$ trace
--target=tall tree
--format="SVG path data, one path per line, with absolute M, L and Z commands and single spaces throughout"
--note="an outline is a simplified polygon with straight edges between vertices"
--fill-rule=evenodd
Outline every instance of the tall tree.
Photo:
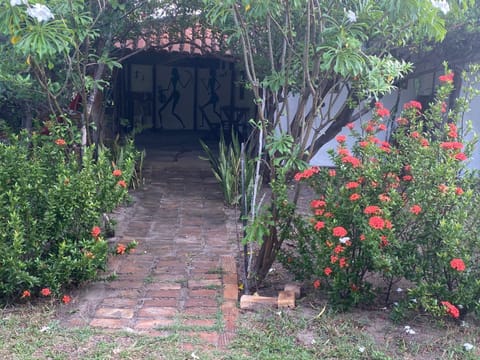
M 394 54 L 400 53 L 400 49 L 418 49 L 423 43 L 433 44 L 444 39 L 446 32 L 445 14 L 452 10 L 455 14 L 462 14 L 475 1 L 459 1 L 450 4 L 445 1 L 417 0 L 396 1 L 392 0 L 268 0 L 262 1 L 240 0 L 204 0 L 210 22 L 229 37 L 231 45 L 243 60 L 247 77 L 256 99 L 259 127 L 264 134 L 273 134 L 277 131 L 291 135 L 295 143 L 300 145 L 300 152 L 307 161 L 347 124 L 369 110 L 374 101 L 395 88 L 395 84 L 411 70 L 412 65 Z M 272 215 L 253 269 L 254 275 L 261 279 L 267 274 L 283 241 L 280 235 L 277 202 L 273 199 L 270 211 Z M 275 178 L 274 158 L 270 163 L 271 179 Z

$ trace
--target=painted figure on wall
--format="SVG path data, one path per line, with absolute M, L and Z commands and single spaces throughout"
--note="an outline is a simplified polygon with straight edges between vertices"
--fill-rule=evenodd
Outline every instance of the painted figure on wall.
M 181 95 L 180 89 L 187 87 L 191 80 L 191 75 L 189 72 L 185 72 L 190 76 L 186 81 L 182 81 L 179 73 L 178 68 L 174 67 L 171 71 L 170 80 L 167 88 L 159 88 L 158 91 L 159 96 L 159 100 L 163 105 L 159 108 L 158 113 L 158 118 L 161 130 L 163 127 L 163 121 L 162 114 L 165 109 L 171 104 L 171 115 L 176 118 L 182 127 L 185 128 L 185 124 L 180 116 L 176 111 L 177 106 L 179 102 Z
M 209 98 L 206 103 L 200 106 L 200 108 L 202 115 L 202 121 L 201 126 L 204 126 L 205 119 L 211 128 L 212 123 L 208 117 L 205 111 L 207 107 L 211 107 L 212 111 L 217 117 L 219 119 L 218 123 L 221 124 L 222 120 L 221 115 L 218 110 L 217 107 L 219 100 L 218 90 L 220 89 L 221 85 L 217 79 L 216 72 L 216 68 L 210 68 L 209 77 L 207 82 L 205 79 L 202 79 L 202 83 L 205 88 L 208 92 Z

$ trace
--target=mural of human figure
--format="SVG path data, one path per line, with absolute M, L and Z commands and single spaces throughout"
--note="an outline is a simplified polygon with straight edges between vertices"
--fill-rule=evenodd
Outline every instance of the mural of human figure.
M 205 81 L 205 79 L 202 79 L 202 85 L 206 88 L 208 92 L 209 98 L 206 103 L 200 106 L 200 108 L 202 115 L 202 121 L 201 126 L 204 127 L 204 120 L 207 120 L 207 123 L 211 123 L 206 115 L 205 110 L 208 106 L 211 106 L 213 112 L 218 118 L 221 124 L 222 119 L 220 114 L 217 109 L 217 105 L 219 100 L 219 97 L 217 92 L 221 86 L 220 82 L 216 79 L 216 68 L 210 68 L 208 81 Z
M 163 104 L 158 111 L 158 116 L 161 130 L 163 126 L 162 112 L 171 104 L 171 114 L 176 118 L 183 128 L 185 128 L 185 125 L 182 119 L 176 111 L 177 106 L 181 97 L 181 93 L 179 87 L 183 88 L 187 87 L 191 79 L 191 74 L 189 73 L 190 77 L 184 82 L 181 80 L 178 68 L 174 67 L 171 71 L 170 80 L 167 88 L 159 89 L 160 99 L 159 99 Z

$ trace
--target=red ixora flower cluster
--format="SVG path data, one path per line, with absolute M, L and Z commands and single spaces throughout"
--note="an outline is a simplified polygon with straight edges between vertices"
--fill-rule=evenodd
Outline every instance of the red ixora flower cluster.
M 459 309 L 448 301 L 442 301 L 441 303 L 445 308 L 448 314 L 452 316 L 454 318 L 458 318 L 460 315 Z
M 47 297 L 51 295 L 52 293 L 50 289 L 48 288 L 43 288 L 40 290 L 40 294 L 45 297 Z M 23 299 L 32 297 L 31 296 L 31 292 L 28 290 L 24 290 L 20 298 Z M 62 302 L 65 304 L 67 304 L 71 302 L 72 298 L 68 295 L 64 295 L 62 298 Z
M 386 117 L 390 116 L 390 111 L 386 108 L 385 108 L 381 102 L 376 102 L 375 104 L 376 114 L 380 117 Z
M 420 102 L 413 100 L 410 101 L 404 104 L 403 109 L 406 110 L 414 108 L 421 112 L 422 108 L 422 104 Z
M 303 179 L 307 179 L 316 174 L 319 172 L 319 168 L 317 166 L 313 166 L 301 172 L 295 174 L 294 179 L 295 181 L 299 181 Z
M 443 83 L 453 83 L 454 75 L 454 74 L 455 73 L 451 72 L 450 73 L 439 76 L 439 81 Z
M 460 272 L 464 271 L 466 268 L 466 267 L 462 259 L 456 258 L 455 258 L 451 260 L 450 263 L 451 268 Z
M 348 232 L 347 231 L 344 227 L 340 226 L 333 228 L 332 232 L 333 236 L 338 237 L 344 237 L 346 236 Z
M 66 145 L 66 141 L 64 139 L 60 138 L 55 140 L 55 144 L 59 146 L 64 146 Z
M 112 173 L 113 176 L 116 177 L 120 177 L 122 175 L 122 171 L 119 169 L 115 169 Z

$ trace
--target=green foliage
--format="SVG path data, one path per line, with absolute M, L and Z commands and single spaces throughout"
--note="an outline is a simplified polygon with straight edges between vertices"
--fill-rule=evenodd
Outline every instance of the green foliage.
M 7 141 L 0 144 L 0 230 L 0 245 L 3 250 L 0 256 L 0 298 L 3 302 L 18 299 L 25 290 L 36 296 L 41 288 L 49 288 L 56 296 L 63 289 L 95 278 L 97 271 L 105 267 L 108 251 L 106 240 L 91 231 L 101 223 L 101 214 L 114 210 L 127 196 L 127 184 L 131 181 L 137 153 L 131 150 L 124 153 L 122 167 L 112 166 L 111 153 L 106 149 L 85 148 L 81 153 L 76 134 L 68 122 L 56 125 L 49 124 L 48 135 L 22 133 L 10 136 Z
M 480 218 L 475 210 L 480 204 L 478 175 L 467 168 L 465 161 L 472 153 L 474 141 L 462 141 L 462 133 L 458 131 L 456 124 L 462 114 L 464 102 L 459 102 L 462 106 L 447 110 L 446 103 L 453 88 L 453 73 L 446 71 L 446 75 L 440 77 L 440 84 L 434 102 L 422 113 L 420 103 L 413 101 L 405 104 L 402 117 L 398 119 L 390 142 L 380 140 L 376 135 L 387 130 L 381 119 L 389 115 L 380 102 L 376 104 L 374 118 L 363 125 L 360 132 L 351 127 L 351 135 L 356 140 L 352 150 L 347 149 L 345 136 L 337 136 L 338 150 L 330 153 L 336 169 L 310 168 L 296 175 L 296 181 L 307 181 L 318 195 L 311 203 L 313 215 L 310 219 L 297 218 L 290 237 L 296 240 L 296 250 L 283 253 L 283 261 L 300 277 L 320 280 L 320 286 L 326 290 L 332 303 L 342 308 L 370 301 L 375 294 L 371 280 L 372 274 L 386 281 L 383 285 L 390 291 L 393 280 L 406 279 L 410 286 L 405 302 L 409 307 L 427 311 L 437 315 L 449 314 L 456 318 L 468 312 L 480 313 L 479 297 L 480 293 L 480 235 L 478 228 Z M 449 310 L 445 302 L 451 304 L 457 310 Z
M 224 197 L 225 203 L 230 206 L 240 205 L 241 201 L 241 161 L 242 157 L 241 150 L 241 145 L 237 135 L 232 129 L 231 138 L 231 142 L 227 145 L 225 138 L 222 131 L 220 140 L 218 144 L 218 153 L 210 148 L 204 141 L 200 140 L 201 145 L 207 156 L 200 158 L 204 160 L 208 160 L 210 164 L 215 177 L 221 185 Z M 244 155 L 245 159 L 245 183 L 247 195 L 252 193 L 254 170 L 254 162 L 251 156 L 251 152 L 246 146 Z M 251 199 L 251 194 L 247 197 Z

